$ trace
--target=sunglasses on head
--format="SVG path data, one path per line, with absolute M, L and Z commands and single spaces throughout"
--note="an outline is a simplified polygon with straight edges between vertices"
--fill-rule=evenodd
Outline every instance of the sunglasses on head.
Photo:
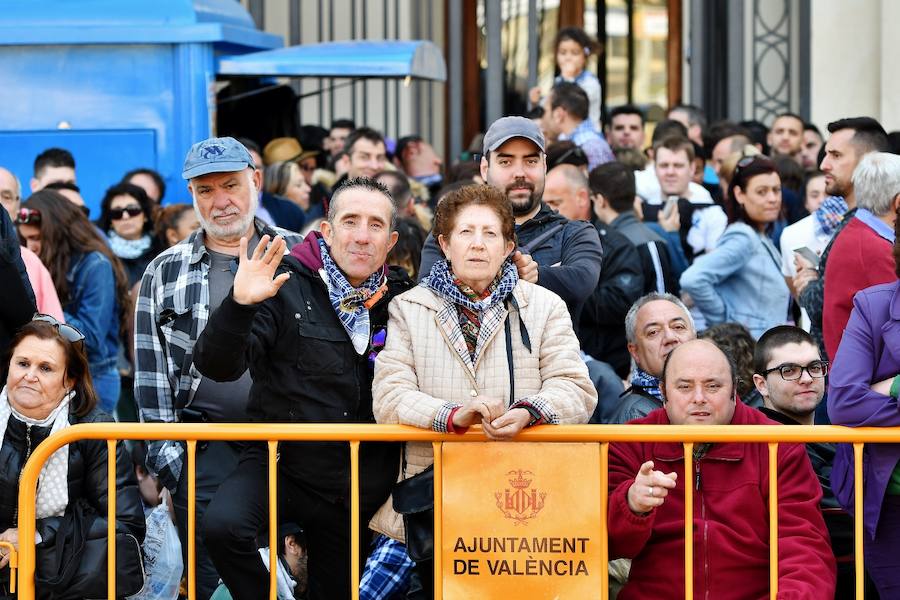
M 138 205 L 131 205 L 124 207 L 110 209 L 109 213 L 112 220 L 118 220 L 143 214 L 142 208 Z
M 736 178 L 738 173 L 742 170 L 757 162 L 761 163 L 767 166 L 772 165 L 774 166 L 770 159 L 769 159 L 763 155 L 748 155 L 740 159 L 735 166 L 734 174 L 734 178 Z
M 23 207 L 19 209 L 15 220 L 16 224 L 41 224 L 41 215 L 40 211 L 36 209 Z
M 44 322 L 54 326 L 59 332 L 61 336 L 71 343 L 83 342 L 85 338 L 83 333 L 73 326 L 61 322 L 53 316 L 36 312 L 32 317 L 32 321 Z

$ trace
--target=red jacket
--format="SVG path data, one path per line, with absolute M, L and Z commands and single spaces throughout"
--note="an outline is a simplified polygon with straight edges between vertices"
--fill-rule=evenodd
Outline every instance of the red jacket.
M 610 493 L 608 519 L 611 558 L 633 558 L 629 581 L 619 595 L 619 600 L 684 598 L 684 485 L 692 486 L 694 502 L 694 597 L 712 600 L 769 599 L 768 450 L 766 444 L 715 443 L 704 457 L 694 462 L 695 472 L 685 478 L 682 444 L 674 443 L 611 443 L 609 458 L 609 479 Z M 802 444 L 780 444 L 779 451 L 778 485 L 779 517 L 779 599 L 833 599 L 836 578 L 834 557 L 819 505 L 821 490 Z M 678 473 L 676 489 L 670 491 L 664 504 L 643 517 L 629 510 L 626 495 L 642 463 L 652 459 L 656 470 Z M 731 424 L 775 424 L 763 415 L 738 401 Z M 668 424 L 668 416 L 663 408 L 631 423 Z
M 897 278 L 891 243 L 877 234 L 874 230 L 857 218 L 853 218 L 834 240 L 826 262 L 823 309 L 823 335 L 826 351 L 830 359 L 834 359 L 853 306 L 853 297 L 858 291 L 879 284 L 892 282 Z

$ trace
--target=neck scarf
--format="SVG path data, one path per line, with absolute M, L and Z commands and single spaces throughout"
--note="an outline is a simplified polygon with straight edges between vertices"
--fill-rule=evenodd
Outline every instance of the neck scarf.
M 422 283 L 455 308 L 461 333 L 472 364 L 476 363 L 478 340 L 488 338 L 501 321 L 497 318 L 502 315 L 502 304 L 512 292 L 518 281 L 518 272 L 510 260 L 505 261 L 498 274 L 490 285 L 479 295 L 471 287 L 461 282 L 452 272 L 448 261 L 440 260 L 434 264 L 430 273 Z
M 294 600 L 294 593 L 297 583 L 285 564 L 284 560 L 279 557 L 277 563 L 277 575 L 276 579 L 277 585 L 277 600 Z M 267 570 L 269 569 L 269 547 L 259 548 L 258 551 Z
M 65 445 L 52 454 L 42 468 L 38 478 L 36 501 L 36 515 L 38 519 L 63 515 L 68 504 L 68 462 L 69 446 Z M 76 392 L 70 391 L 61 402 L 45 419 L 37 420 L 23 415 L 14 409 L 8 401 L 7 389 L 5 385 L 0 393 L 0 446 L 5 437 L 5 433 L 10 419 L 15 418 L 28 426 L 45 427 L 50 426 L 50 436 L 69 425 L 68 418 L 69 402 Z
M 834 234 L 835 230 L 842 220 L 844 215 L 849 207 L 842 197 L 836 196 L 828 196 L 814 213 L 817 233 L 830 238 Z
M 660 380 L 637 367 L 631 381 L 631 386 L 634 388 L 638 388 L 652 396 L 661 403 L 663 402 L 661 393 L 659 388 Z
M 376 294 L 387 281 L 384 267 L 372 274 L 358 287 L 352 286 L 333 260 L 323 239 L 318 240 L 323 265 L 319 272 L 328 287 L 330 303 L 349 336 L 357 354 L 362 355 L 369 346 L 370 334 L 369 312 L 365 303 Z
M 129 240 L 121 237 L 111 230 L 108 234 L 110 248 L 117 257 L 125 259 L 136 259 L 148 251 L 152 243 L 152 239 L 149 234 L 145 234 L 141 238 L 134 240 Z

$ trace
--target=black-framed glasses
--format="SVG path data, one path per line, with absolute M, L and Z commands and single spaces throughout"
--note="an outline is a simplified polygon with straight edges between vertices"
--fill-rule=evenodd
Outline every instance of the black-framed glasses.
M 138 204 L 117 208 L 109 209 L 109 213 L 111 220 L 118 220 L 143 214 L 143 210 Z
M 15 222 L 17 224 L 41 224 L 41 214 L 39 210 L 32 208 L 22 207 L 17 211 Z
M 766 370 L 761 375 L 766 376 L 774 371 L 778 371 L 783 380 L 788 381 L 799 380 L 802 376 L 803 371 L 807 372 L 812 379 L 823 378 L 827 375 L 829 365 L 828 361 L 816 360 L 804 366 L 792 363 L 785 363 Z
M 36 313 L 32 316 L 32 321 L 44 322 L 54 326 L 59 332 L 62 337 L 71 343 L 83 342 L 85 338 L 83 333 L 73 326 L 61 322 L 51 315 Z

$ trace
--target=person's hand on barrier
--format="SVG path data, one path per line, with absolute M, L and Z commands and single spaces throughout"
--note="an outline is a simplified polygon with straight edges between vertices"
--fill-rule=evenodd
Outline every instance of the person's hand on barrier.
M 513 408 L 490 422 L 486 420 L 482 423 L 483 429 L 486 435 L 490 440 L 499 441 L 507 440 L 511 439 L 526 427 L 531 419 L 531 413 L 523 408 Z
M 0 534 L 0 541 L 12 543 L 18 551 L 18 528 L 9 528 Z M 8 564 L 10 559 L 9 554 L 9 550 L 5 547 L 0 547 L 0 554 L 3 558 L 0 558 L 0 568 L 5 568 Z
M 238 304 L 247 305 L 256 304 L 274 296 L 280 288 L 290 277 L 289 273 L 283 273 L 273 278 L 284 254 L 286 243 L 281 236 L 276 236 L 267 249 L 267 244 L 270 238 L 265 234 L 260 240 L 251 257 L 247 258 L 247 251 L 248 241 L 246 237 L 241 237 L 240 244 L 239 265 L 234 279 L 233 298 Z
M 538 265 L 529 254 L 524 254 L 520 251 L 517 250 L 513 255 L 512 260 L 517 269 L 518 273 L 520 279 L 536 284 L 538 280 Z
M 664 503 L 670 489 L 674 489 L 676 485 L 677 472 L 665 473 L 653 469 L 654 465 L 653 461 L 648 461 L 642 464 L 633 484 L 629 488 L 627 494 L 627 501 L 630 509 L 636 514 L 646 514 Z

